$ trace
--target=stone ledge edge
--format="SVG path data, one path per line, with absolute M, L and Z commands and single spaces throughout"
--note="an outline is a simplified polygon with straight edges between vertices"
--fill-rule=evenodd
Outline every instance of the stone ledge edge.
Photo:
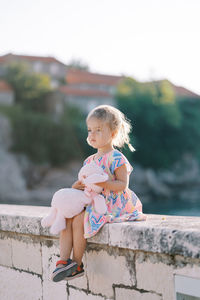
M 147 215 L 147 221 L 133 222 L 129 222 L 106 224 L 97 235 L 87 240 L 89 243 L 102 244 L 110 246 L 156 253 L 163 253 L 171 255 L 181 255 L 187 257 L 200 258 L 200 217 L 183 217 L 173 216 Z M 40 223 L 42 217 L 48 213 L 49 207 L 12 205 L 0 204 L 0 230 L 24 234 L 54 238 L 56 237 L 50 234 L 48 229 L 42 228 Z

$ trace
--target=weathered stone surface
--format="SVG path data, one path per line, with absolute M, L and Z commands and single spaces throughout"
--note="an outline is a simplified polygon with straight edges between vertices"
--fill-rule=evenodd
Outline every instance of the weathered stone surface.
M 12 239 L 12 256 L 13 266 L 18 269 L 23 270 L 43 275 L 42 274 L 42 267 L 41 248 L 39 240 L 37 243 L 34 239 L 26 236 L 24 236 L 20 239 Z
M 18 232 L 18 233 L 38 235 L 44 235 L 49 236 L 49 230 L 41 227 L 41 219 L 43 216 L 48 214 L 50 208 L 37 206 L 32 206 L 14 205 L 0 204 L 0 229 L 4 231 Z
M 11 239 L 3 233 L 0 233 L 0 265 L 5 266 L 11 267 L 12 265 L 12 250 Z
M 43 281 L 43 299 L 46 300 L 56 300 L 54 299 L 66 300 L 67 298 L 67 285 L 66 281 L 63 281 L 55 283 L 51 280 L 51 277 L 52 273 L 56 266 L 56 262 L 59 258 L 59 245 L 58 240 L 50 239 L 42 239 L 41 244 L 41 250 L 42 248 L 41 255 L 42 259 Z
M 67 280 L 65 281 L 69 283 L 69 286 L 76 288 L 81 289 L 87 290 L 88 283 L 87 282 L 86 271 L 85 273 L 82 277 L 80 277 L 76 278 L 68 282 Z M 84 269 L 86 270 L 86 268 Z
M 51 240 L 42 241 L 42 247 L 41 245 L 42 250 L 41 252 L 42 258 L 42 262 L 43 276 L 44 280 L 51 282 L 51 276 L 56 266 L 56 261 L 59 260 L 59 254 L 60 256 L 59 249 L 59 245 L 58 240 L 54 240 L 50 239 Z M 65 283 L 66 285 L 66 282 Z
M 99 249 L 94 247 L 94 248 L 89 250 L 86 254 L 87 259 L 88 263 L 87 268 L 87 274 L 89 285 L 89 289 L 92 293 L 99 294 L 103 295 L 107 297 L 113 297 L 113 289 L 112 284 L 125 284 L 131 286 L 135 284 L 135 276 L 133 262 L 134 264 L 134 257 L 133 253 L 127 253 L 127 257 L 126 255 L 114 248 Z
M 90 237 L 87 241 L 92 243 L 101 244 L 109 244 L 109 224 L 105 224 L 103 228 L 99 232 L 99 233 L 91 238 Z
M 148 291 L 152 291 L 156 293 L 162 294 L 164 300 L 172 300 L 174 296 L 174 281 L 173 277 L 174 267 L 173 265 L 166 264 L 166 258 L 164 255 L 164 264 L 162 261 L 162 256 L 157 256 L 154 253 L 153 258 L 147 255 L 136 254 L 136 267 L 137 289 L 143 289 Z
M 43 296 L 42 300 L 68 300 L 67 293 L 67 291 L 66 282 L 63 281 L 55 283 L 52 281 L 48 280 L 44 280 L 43 283 Z
M 166 253 L 174 255 L 179 254 L 184 256 L 200 258 L 200 218 L 196 217 L 182 217 L 172 216 L 152 215 L 148 215 L 147 221 L 137 222 L 129 222 L 109 224 L 109 245 L 114 246 L 137 250 L 149 251 L 155 253 Z
M 173 255 L 182 255 L 186 257 L 200 258 L 200 217 L 185 217 L 153 215 L 148 215 L 147 221 L 137 222 L 129 222 L 106 224 L 99 234 L 95 237 L 91 239 L 88 239 L 88 243 L 107 244 L 107 240 L 110 246 L 116 246 L 129 249 L 147 251 L 155 253 L 167 253 Z M 52 236 L 49 232 L 49 230 L 41 227 L 41 218 L 49 212 L 49 208 L 45 207 L 8 205 L 0 205 L 0 226 L 1 230 L 32 234 L 37 235 Z M 101 242 L 101 236 L 103 241 Z
M 195 278 L 199 278 L 200 280 L 200 260 L 191 260 L 186 263 L 186 261 L 182 258 L 184 257 L 175 257 L 174 261 L 175 267 L 174 274 L 177 275 L 181 275 L 190 277 Z
M 58 237 L 50 235 L 48 230 L 43 230 L 40 225 L 41 218 L 48 213 L 49 208 L 24 206 L 0 205 L 0 265 L 0 280 L 1 284 L 0 299 L 16 299 L 53 300 L 58 298 L 62 300 L 91 299 L 98 300 L 102 299 L 109 300 L 129 299 L 148 300 L 172 300 L 174 293 L 174 274 L 196 278 L 200 278 L 200 260 L 198 254 L 200 249 L 199 244 L 200 218 L 149 215 L 147 222 L 129 222 L 110 224 L 106 224 L 96 237 L 89 239 L 84 258 L 85 276 L 68 282 L 64 280 L 58 284 L 51 281 L 51 275 L 59 258 L 59 244 Z M 14 285 L 10 287 L 10 282 Z
M 69 295 L 68 299 L 71 300 L 104 300 L 105 298 L 99 295 L 88 294 L 84 291 L 76 290 L 78 289 L 69 288 Z
M 0 292 L 0 299 L 5 300 L 10 300 L 14 299 L 19 300 L 26 300 L 24 299 L 33 300 L 42 300 L 42 283 L 41 278 L 36 275 L 25 272 L 19 272 L 19 271 L 4 267 L 0 267 L 0 281 L 1 285 Z
M 157 294 L 150 292 L 146 292 L 142 291 L 142 292 L 132 289 L 124 288 L 115 288 L 115 300 L 135 300 L 160 300 L 164 299 L 159 295 L 155 295 Z

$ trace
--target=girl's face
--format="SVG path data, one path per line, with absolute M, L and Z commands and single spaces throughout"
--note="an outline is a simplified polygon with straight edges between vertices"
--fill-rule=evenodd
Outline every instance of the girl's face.
M 113 133 L 107 123 L 107 122 L 100 120 L 94 117 L 92 117 L 87 120 L 88 133 L 88 137 L 87 139 L 89 143 L 93 148 L 97 149 L 104 148 L 108 146 L 112 146 Z

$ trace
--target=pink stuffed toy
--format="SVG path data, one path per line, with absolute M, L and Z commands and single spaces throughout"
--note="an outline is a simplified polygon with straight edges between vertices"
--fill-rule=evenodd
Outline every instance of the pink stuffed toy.
M 103 169 L 94 162 L 89 163 L 91 164 L 87 164 L 81 168 L 78 175 L 78 179 L 86 186 L 84 191 L 71 188 L 66 188 L 58 190 L 54 195 L 52 199 L 51 206 L 50 214 L 42 219 L 41 224 L 43 227 L 47 227 L 51 226 L 50 231 L 53 234 L 58 234 L 62 230 L 66 228 L 66 223 L 65 218 L 71 218 L 80 213 L 84 208 L 86 206 L 94 201 L 94 207 L 96 212 L 102 215 L 106 213 L 107 207 L 105 202 L 105 198 L 101 195 L 98 194 L 102 192 L 102 188 L 94 184 L 108 180 L 108 176 L 103 170 Z

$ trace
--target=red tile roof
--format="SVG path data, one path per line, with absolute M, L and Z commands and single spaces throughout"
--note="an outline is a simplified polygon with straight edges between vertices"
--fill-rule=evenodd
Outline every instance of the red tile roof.
M 5 81 L 4 80 L 0 80 L 0 92 L 4 92 L 13 91 L 12 87 Z
M 80 89 L 69 87 L 67 85 L 65 86 L 61 86 L 58 90 L 62 93 L 66 95 L 79 96 L 94 97 L 111 98 L 111 94 L 105 91 L 89 89 L 85 90 L 84 89 Z
M 72 69 L 68 70 L 66 78 L 68 84 L 78 84 L 82 83 L 97 84 L 102 84 L 110 86 L 116 86 L 119 82 L 119 81 L 123 79 L 123 77 L 119 76 L 113 76 L 100 74 L 94 73 L 89 72 L 80 70 L 79 70 Z
M 174 85 L 173 83 L 166 79 L 162 80 L 157 80 L 152 82 L 155 83 L 160 83 L 164 81 L 167 81 L 172 87 L 174 91 L 176 96 L 181 97 L 181 96 L 188 97 L 196 98 L 200 98 L 200 95 L 197 94 L 183 87 Z
M 64 65 L 64 64 L 53 57 L 34 56 L 24 55 L 18 55 L 10 53 L 2 56 L 0 56 L 0 63 L 3 62 L 9 62 L 10 60 L 19 59 L 27 61 L 41 61 L 47 63 L 51 63 L 55 62 Z
M 182 96 L 196 98 L 200 98 L 200 95 L 197 94 L 185 88 L 180 86 L 176 86 L 173 84 L 172 84 L 174 91 L 177 96 Z

